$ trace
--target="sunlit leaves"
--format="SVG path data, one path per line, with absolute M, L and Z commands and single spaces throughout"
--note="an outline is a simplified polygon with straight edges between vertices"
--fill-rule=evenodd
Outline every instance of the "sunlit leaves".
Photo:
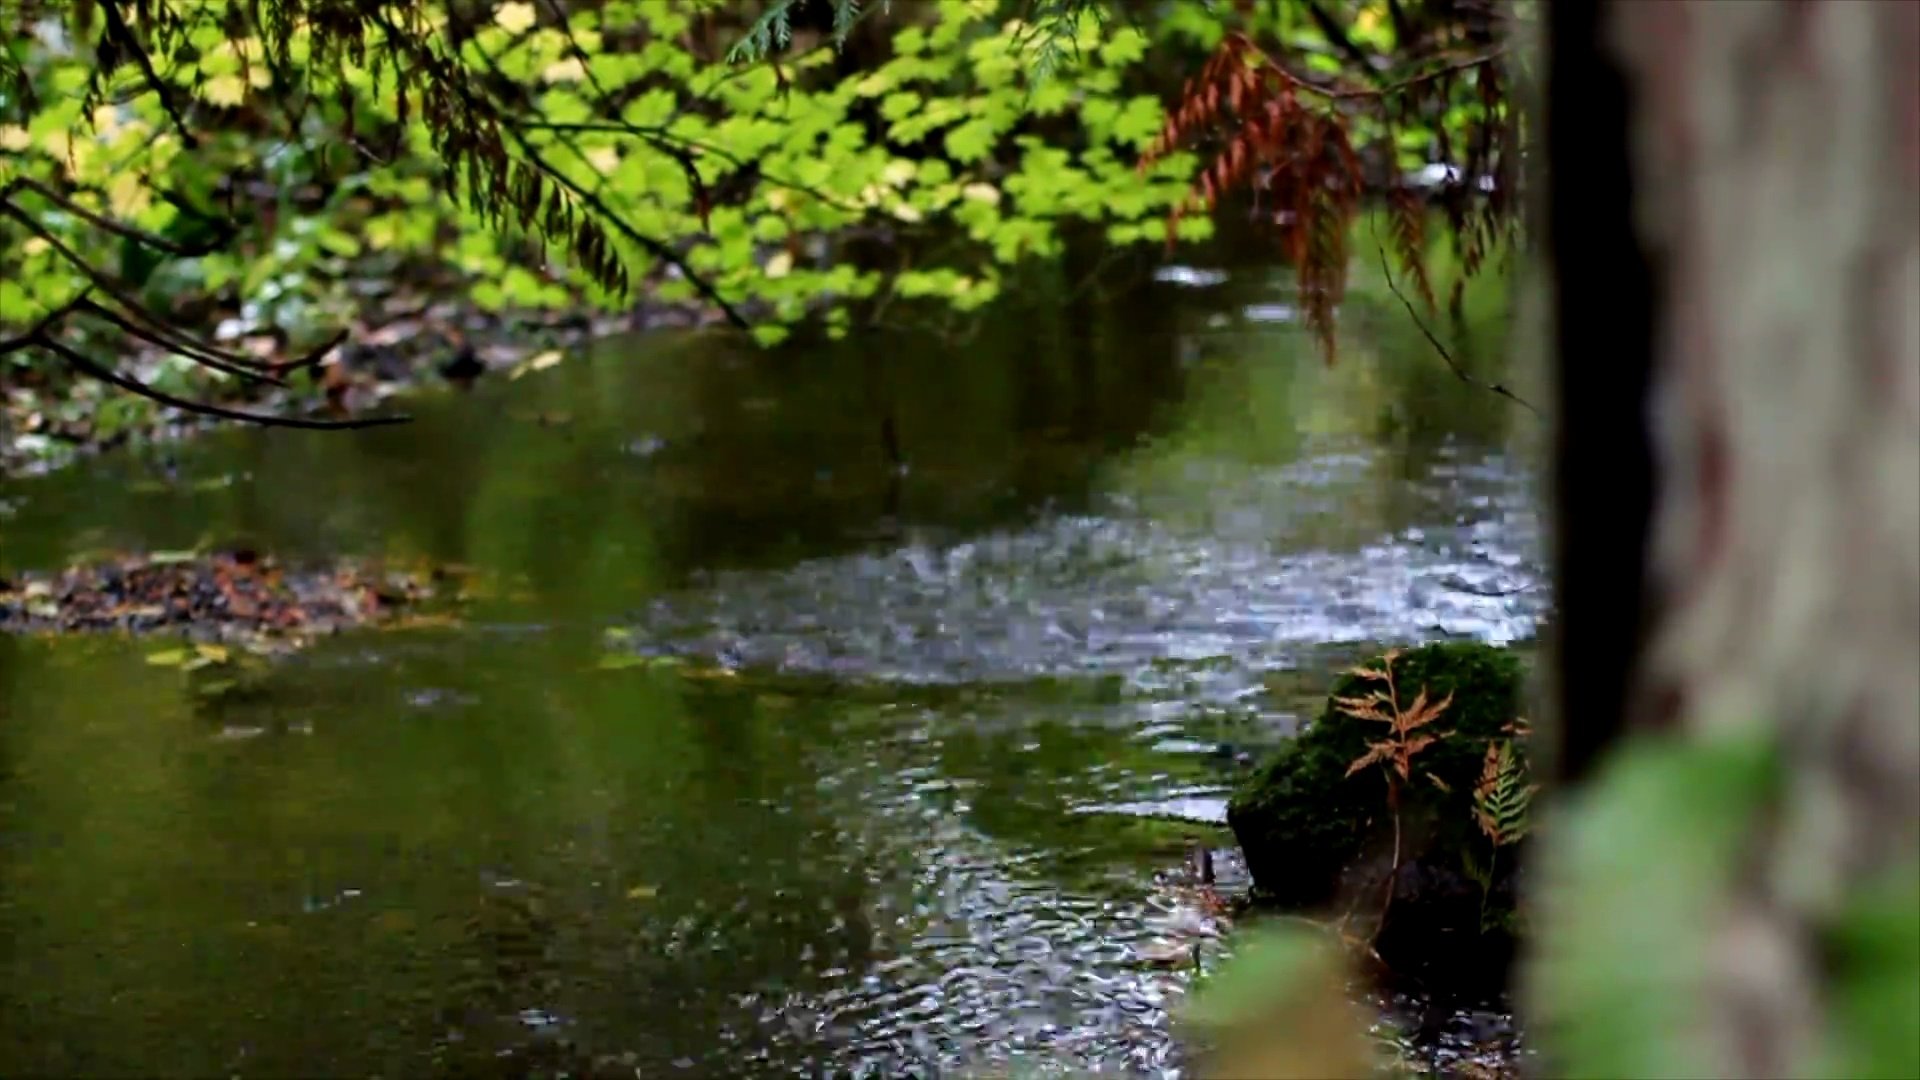
M 495 12 L 494 22 L 503 29 L 512 34 L 519 34 L 531 28 L 537 20 L 537 14 L 533 4 L 519 0 L 510 0 L 499 5 Z
M 636 236 L 680 252 L 691 269 L 764 322 L 817 318 L 836 336 L 853 325 L 845 303 L 882 294 L 967 310 L 998 294 L 999 264 L 1056 253 L 1058 223 L 1073 216 L 1128 226 L 1159 218 L 1180 198 L 1180 184 L 1160 168 L 1136 174 L 1129 161 L 1159 117 L 1154 99 L 1120 97 L 1118 69 L 1141 61 L 1147 40 L 1137 29 L 1062 23 L 1079 55 L 1042 82 L 1029 72 L 1032 27 L 995 22 L 995 3 L 943 0 L 896 30 L 890 57 L 842 81 L 826 49 L 783 57 L 775 64 L 733 67 L 696 56 L 682 35 L 694 6 L 673 0 L 569 8 L 512 0 L 480 6 L 455 58 L 477 80 L 505 78 L 525 96 L 524 147 L 507 140 L 509 173 L 538 153 L 543 177 L 530 218 L 485 209 L 503 193 L 485 175 L 443 173 L 445 124 L 409 90 L 380 26 L 366 27 L 366 55 L 311 54 L 306 27 L 291 25 L 283 55 L 295 61 L 288 88 L 276 87 L 262 44 L 275 31 L 233 35 L 246 21 L 213 4 L 190 13 L 170 78 L 187 91 L 200 145 L 185 150 L 163 101 L 128 71 L 119 105 L 84 116 L 78 96 L 47 95 L 34 115 L 6 118 L 0 138 L 43 176 L 74 181 L 97 210 L 154 230 L 178 227 L 177 198 L 210 208 L 228 177 L 244 177 L 262 193 L 317 192 L 242 223 L 257 232 L 243 246 L 168 264 L 165 285 L 253 300 L 259 314 L 340 311 L 348 262 L 377 254 L 436 259 L 471 276 L 468 298 L 486 309 L 630 305 L 633 297 L 603 287 L 568 234 L 527 235 L 544 220 L 605 221 L 606 249 L 645 290 L 667 299 L 699 296 L 683 272 L 660 276 L 661 254 Z M 901 275 L 841 266 L 831 254 L 833 237 L 856 227 L 904 237 L 957 229 L 964 242 Z M 19 246 L 0 254 L 0 266 L 30 270 L 70 291 L 75 274 Z M 120 244 L 65 221 L 59 234 L 89 257 L 116 264 Z M 86 85 L 85 56 L 40 58 L 47 87 Z M 1035 140 L 1009 138 L 1031 116 L 1057 116 L 1052 152 L 1034 153 Z M 307 141 L 260 138 L 299 110 Z M 38 285 L 8 292 L 8 310 L 42 311 Z M 651 30 L 644 40 L 607 31 L 636 25 Z M 798 255 L 825 240 L 825 257 Z
M 1553 825 L 1553 843 L 1542 847 L 1532 971 L 1534 1031 L 1549 1060 L 1591 1076 L 1711 1075 L 1718 1059 L 1703 1012 L 1712 1000 L 1712 949 L 1748 845 L 1784 775 L 1777 749 L 1724 724 L 1718 741 L 1688 745 L 1672 739 L 1640 739 L 1612 753 L 1604 773 L 1571 797 Z

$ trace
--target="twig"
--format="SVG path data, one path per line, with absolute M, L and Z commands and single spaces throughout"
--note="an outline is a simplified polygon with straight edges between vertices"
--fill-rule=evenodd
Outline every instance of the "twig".
M 245 379 L 285 386 L 281 375 L 313 366 L 346 335 L 344 330 L 316 350 L 295 361 L 267 363 L 195 339 L 170 327 L 136 300 L 14 204 L 0 199 L 0 212 L 13 217 L 51 245 L 67 261 L 82 272 L 91 283 L 87 291 L 61 311 L 61 315 L 75 309 L 102 318 L 132 336 L 216 370 Z M 88 294 L 97 286 L 126 309 L 119 313 L 92 300 Z
M 211 253 L 215 246 L 189 247 L 118 221 L 80 205 L 30 177 L 21 176 L 16 178 L 7 185 L 7 189 L 20 188 L 32 191 L 64 210 L 103 230 L 135 241 L 149 247 L 182 257 L 192 257 Z M 5 199 L 11 190 L 0 190 L 0 199 Z
M 679 270 L 694 289 L 716 306 L 734 327 L 751 330 L 752 325 L 715 287 L 668 244 L 642 233 L 624 218 L 614 213 L 598 195 L 588 190 L 557 169 L 531 145 L 530 140 L 492 102 L 478 100 L 468 82 L 450 79 L 449 88 L 473 115 L 488 118 L 495 131 L 504 131 L 519 149 L 528 162 L 554 182 L 562 186 L 644 250 Z M 476 44 L 475 51 L 493 75 L 505 78 L 495 58 Z M 415 56 L 422 56 L 415 47 Z M 422 59 L 431 63 L 430 56 Z
M 77 254 L 57 236 L 10 202 L 0 201 L 0 212 L 12 217 L 49 244 L 62 258 L 88 278 L 91 283 L 120 304 L 146 327 L 136 326 L 123 317 L 88 299 L 82 301 L 80 306 L 119 325 L 122 329 L 162 347 L 189 357 L 202 364 L 238 377 L 277 382 L 273 377 L 262 373 L 251 359 L 234 354 L 229 355 L 212 346 L 195 343 L 176 334 L 143 308 L 139 301 L 125 292 L 105 274 Z
M 1387 286 L 1395 297 L 1399 299 L 1417 328 L 1458 378 L 1467 384 L 1485 389 L 1504 397 L 1527 409 L 1537 417 L 1544 418 L 1539 409 L 1500 383 L 1489 383 L 1476 378 L 1464 369 L 1421 318 L 1417 310 L 1395 281 L 1384 245 L 1375 240 Z
M 241 378 L 285 386 L 284 380 L 251 366 L 254 362 L 249 360 L 244 364 L 235 362 L 212 348 L 162 326 L 144 311 L 139 313 L 149 324 L 142 326 L 139 319 L 132 319 L 90 300 L 81 305 L 81 310 L 106 320 L 128 335 L 170 352 L 178 354 L 206 367 Z
M 1276 76 L 1296 89 L 1332 100 L 1383 98 L 1451 74 L 1483 66 L 1503 57 L 1507 50 L 1500 48 L 1446 63 L 1397 82 L 1375 87 L 1344 87 L 1324 85 L 1295 74 L 1243 36 L 1244 47 L 1255 56 Z
M 586 189 L 556 169 L 534 149 L 524 135 L 510 126 L 504 128 L 530 162 L 568 190 L 617 228 L 626 237 L 652 254 L 680 270 L 686 280 L 721 311 L 731 324 L 740 329 L 751 329 L 753 324 L 720 294 L 716 286 L 701 275 L 677 252 L 663 242 L 641 233 L 622 217 L 614 213 L 597 194 Z
M 40 341 L 45 331 L 90 301 L 91 285 L 73 299 L 47 313 L 23 334 L 12 338 L 0 340 L 0 356 L 32 347 Z
M 602 121 L 562 122 L 528 119 L 515 117 L 502 122 L 522 129 L 561 132 L 603 133 L 629 135 L 654 145 L 669 155 L 678 157 L 673 147 L 661 145 L 670 142 L 694 151 L 711 154 L 740 168 L 759 167 L 760 161 L 743 157 L 715 144 L 669 132 L 661 127 L 647 127 Z M 759 175 L 775 186 L 789 189 L 812 197 L 831 207 L 847 212 L 871 216 L 871 209 L 844 202 L 832 194 L 816 187 L 770 174 L 761 169 Z
M 31 343 L 58 356 L 77 371 L 145 398 L 190 413 L 249 423 L 261 426 L 322 430 L 366 428 L 408 422 L 412 418 L 404 414 L 333 421 L 303 419 L 248 412 L 178 397 L 122 374 L 57 341 L 42 336 Z
M 159 76 L 144 48 L 133 34 L 119 11 L 116 0 L 107 0 L 101 5 L 106 21 L 106 36 L 116 40 L 130 51 L 172 122 L 187 149 L 196 149 L 200 143 L 188 128 L 171 92 L 175 88 Z M 101 72 L 102 77 L 109 73 Z

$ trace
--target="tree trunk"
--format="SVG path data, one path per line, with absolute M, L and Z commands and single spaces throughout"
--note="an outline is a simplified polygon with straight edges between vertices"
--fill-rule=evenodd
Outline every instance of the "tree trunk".
M 1705 1004 L 1710 1041 L 1728 1074 L 1804 1075 L 1821 1039 L 1822 963 L 1815 930 L 1868 875 L 1912 858 L 1920 841 L 1920 5 L 1906 2 L 1651 2 L 1561 0 L 1552 6 L 1554 96 L 1548 122 L 1562 379 L 1558 480 L 1563 769 L 1575 781 L 1622 722 L 1701 738 L 1730 727 L 1764 725 L 1792 769 L 1792 780 L 1768 813 L 1716 932 Z M 1605 160 L 1630 135 L 1631 182 L 1609 189 Z M 1624 463 L 1626 494 L 1610 491 L 1603 449 L 1611 441 Z M 1638 259 L 1651 286 L 1641 295 L 1628 273 Z

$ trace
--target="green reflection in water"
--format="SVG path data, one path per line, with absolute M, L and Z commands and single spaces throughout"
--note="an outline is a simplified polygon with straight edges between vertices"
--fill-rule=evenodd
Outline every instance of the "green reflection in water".
M 1282 302 L 1285 282 L 1252 272 L 1213 290 L 1146 284 L 1068 302 L 1041 288 L 993 316 L 965 346 L 891 332 L 825 348 L 761 357 L 704 337 L 616 342 L 538 376 L 425 399 L 416 425 L 346 436 L 244 430 L 0 488 L 13 510 L 0 539 L 0 570 L 52 566 L 89 549 L 249 542 L 293 561 L 356 554 L 471 564 L 510 584 L 454 630 L 335 638 L 277 667 L 252 696 L 209 703 L 125 640 L 0 641 L 0 1059 L 10 1072 L 97 1075 L 525 1073 L 628 1052 L 649 1069 L 681 1065 L 710 1075 L 922 1060 L 898 1015 L 936 989 L 955 1015 L 934 1032 L 948 1049 L 1001 1039 L 995 1011 L 1044 1022 L 1082 1064 L 1166 1029 L 1113 1007 L 1151 994 L 1118 953 L 1149 935 L 1141 907 L 1151 873 L 1177 859 L 1178 836 L 1073 810 L 1221 778 L 1210 762 L 1152 749 L 1156 737 L 1103 680 L 937 688 L 595 668 L 604 623 L 719 568 L 764 568 L 894 544 L 904 534 L 968 535 L 1125 494 L 1171 524 L 1207 530 L 1220 510 L 1201 497 L 1222 467 L 1287 468 L 1332 439 L 1387 451 L 1329 490 L 1338 505 L 1295 542 L 1339 549 L 1425 513 L 1409 489 L 1442 433 L 1491 445 L 1510 438 L 1512 408 L 1452 382 L 1377 296 L 1356 295 L 1344 363 L 1327 371 L 1294 327 L 1244 318 L 1247 309 Z M 1012 911 L 1057 950 L 1058 972 L 991 944 L 931 948 Z M 890 407 L 910 469 L 892 469 L 879 430 Z

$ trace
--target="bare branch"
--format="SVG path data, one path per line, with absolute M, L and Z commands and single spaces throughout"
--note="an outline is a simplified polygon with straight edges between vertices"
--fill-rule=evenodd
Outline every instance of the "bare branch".
M 49 312 L 28 329 L 27 333 L 8 339 L 0 339 L 0 357 L 30 347 L 42 339 L 44 332 L 90 301 L 90 288 L 83 291 L 73 299 Z
M 200 143 L 188 128 L 173 96 L 174 87 L 160 77 L 152 64 L 151 59 L 124 19 L 115 0 L 104 0 L 100 5 L 106 20 L 105 36 L 127 51 L 136 61 L 148 83 L 154 90 L 187 149 L 196 149 Z M 102 78 L 112 73 L 103 70 L 97 75 Z
M 105 231 L 130 239 L 152 248 L 183 257 L 192 257 L 207 254 L 218 246 L 210 241 L 206 246 L 189 247 L 115 220 L 79 205 L 45 185 L 29 177 L 21 176 L 15 178 L 7 187 L 30 190 L 70 213 Z M 0 198 L 5 198 L 7 192 L 0 192 Z
M 347 339 L 348 331 L 343 328 L 321 344 L 295 360 L 269 364 L 268 367 L 277 375 L 284 375 L 317 367 L 332 350 Z
M 366 428 L 408 422 L 412 418 L 404 414 L 333 421 L 314 420 L 248 412 L 178 397 L 122 374 L 57 341 L 42 336 L 31 343 L 58 356 L 76 371 L 164 405 L 191 413 L 263 426 L 319 430 L 332 430 Z
M 1418 329 L 1461 382 L 1491 391 L 1520 405 L 1538 417 L 1542 417 L 1539 409 L 1500 383 L 1488 383 L 1476 378 L 1464 369 L 1421 318 L 1416 308 L 1394 280 L 1389 259 L 1384 246 L 1375 241 L 1388 288 L 1402 304 Z
M 239 377 L 275 383 L 281 381 L 263 372 L 260 362 L 202 343 L 197 343 L 174 331 L 148 312 L 138 300 L 125 292 L 107 275 L 79 256 L 58 237 L 10 202 L 0 201 L 0 212 L 12 217 L 44 240 L 70 264 L 80 271 L 97 287 L 123 306 L 139 324 L 90 300 L 84 302 L 89 311 L 113 322 L 128 332 L 169 350 L 187 356 L 204 365 Z
M 633 125 L 610 121 L 560 122 L 514 117 L 504 119 L 502 123 L 533 131 L 600 133 L 629 135 L 654 145 L 663 152 L 678 159 L 682 153 L 677 147 L 714 156 L 739 168 L 759 168 L 759 162 L 739 155 L 714 144 L 668 132 L 664 128 Z M 831 207 L 851 213 L 870 215 L 871 209 L 844 202 L 830 193 L 816 187 L 768 173 L 761 169 L 758 174 L 775 186 L 805 194 Z
M 222 356 L 223 351 L 193 340 L 168 328 L 163 328 L 145 309 L 136 309 L 140 318 L 136 320 L 90 300 L 80 306 L 83 311 L 108 321 L 128 335 L 169 352 L 184 356 L 198 364 L 241 378 L 283 386 L 283 380 L 262 370 L 256 370 L 252 365 L 259 362 L 248 359 L 245 365 L 229 361 Z

